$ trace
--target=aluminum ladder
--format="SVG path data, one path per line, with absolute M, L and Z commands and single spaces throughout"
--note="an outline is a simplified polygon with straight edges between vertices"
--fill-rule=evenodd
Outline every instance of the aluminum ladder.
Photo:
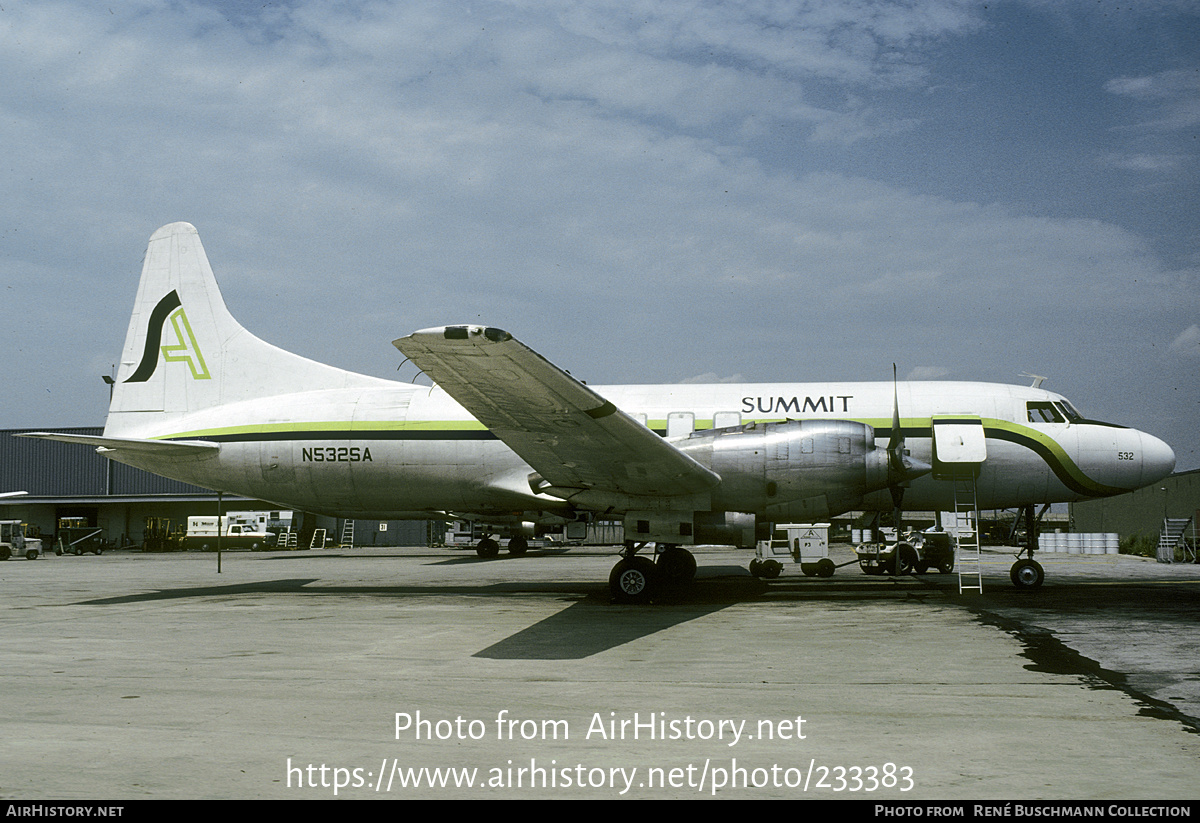
M 953 476 L 956 538 L 957 542 L 957 560 L 960 594 L 967 590 L 975 590 L 982 593 L 982 569 L 980 543 L 978 527 L 979 521 L 976 480 L 975 473 L 970 466 L 957 466 Z
M 343 523 L 339 547 L 353 548 L 354 540 L 355 521 L 351 519 L 345 519 Z

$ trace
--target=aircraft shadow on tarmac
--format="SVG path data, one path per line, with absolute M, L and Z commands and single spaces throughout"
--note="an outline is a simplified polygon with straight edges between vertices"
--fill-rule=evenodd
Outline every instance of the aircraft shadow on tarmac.
M 225 598 L 251 595 L 294 594 L 325 597 L 374 595 L 380 597 L 468 596 L 491 597 L 529 593 L 557 596 L 573 601 L 566 608 L 476 653 L 474 657 L 496 659 L 582 659 L 721 610 L 735 604 L 759 601 L 874 597 L 893 598 L 899 595 L 895 583 L 908 589 L 903 597 L 924 597 L 933 587 L 914 578 L 891 579 L 850 577 L 836 581 L 789 577 L 769 582 L 750 576 L 742 566 L 710 566 L 701 569 L 690 585 L 662 590 L 651 605 L 627 606 L 612 604 L 606 584 L 587 581 L 533 581 L 504 583 L 435 585 L 311 586 L 321 578 L 285 578 L 247 583 L 166 589 L 81 601 L 80 605 L 107 606 L 191 598 Z

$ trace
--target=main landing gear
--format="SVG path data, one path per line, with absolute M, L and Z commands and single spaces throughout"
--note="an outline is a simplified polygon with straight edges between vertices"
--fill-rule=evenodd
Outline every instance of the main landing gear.
M 500 552 L 500 546 L 498 541 L 489 535 L 482 538 L 476 545 L 475 549 L 478 557 L 488 559 L 497 557 Z M 527 553 L 529 546 L 528 540 L 524 536 L 518 535 L 511 538 L 508 543 L 508 553 L 512 556 L 522 556 Z
M 663 587 L 689 583 L 695 576 L 697 565 L 694 556 L 689 550 L 675 544 L 659 544 L 656 548 L 656 560 L 636 554 L 645 544 L 626 541 L 621 560 L 612 569 L 609 580 L 610 592 L 614 602 L 639 604 L 650 602 Z

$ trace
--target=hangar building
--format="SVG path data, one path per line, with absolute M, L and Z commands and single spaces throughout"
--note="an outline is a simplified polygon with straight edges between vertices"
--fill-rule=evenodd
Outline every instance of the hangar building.
M 1167 521 L 1195 547 L 1200 533 L 1200 469 L 1174 473 L 1157 483 L 1139 490 L 1114 497 L 1073 503 L 1069 508 L 1074 532 L 1118 532 L 1123 539 L 1137 537 L 1157 539 Z

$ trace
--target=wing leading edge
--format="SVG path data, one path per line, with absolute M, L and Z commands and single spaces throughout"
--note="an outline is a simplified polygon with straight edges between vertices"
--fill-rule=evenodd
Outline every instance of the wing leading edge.
M 638 497 L 681 496 L 705 492 L 721 482 L 719 476 L 675 448 L 638 421 L 616 408 L 612 403 L 500 329 L 478 326 L 451 326 L 422 330 L 396 340 L 392 343 L 535 470 L 544 482 L 531 477 L 531 486 L 563 498 L 573 490 L 609 491 Z

